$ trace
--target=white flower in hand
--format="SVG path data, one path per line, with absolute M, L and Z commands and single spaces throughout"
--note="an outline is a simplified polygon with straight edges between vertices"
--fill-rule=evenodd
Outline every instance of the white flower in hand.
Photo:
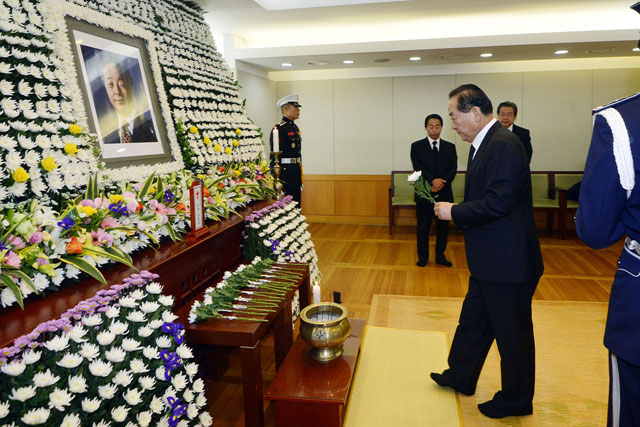
M 410 175 L 408 176 L 407 181 L 410 182 L 416 182 L 419 178 L 421 175 L 421 171 L 415 171 Z

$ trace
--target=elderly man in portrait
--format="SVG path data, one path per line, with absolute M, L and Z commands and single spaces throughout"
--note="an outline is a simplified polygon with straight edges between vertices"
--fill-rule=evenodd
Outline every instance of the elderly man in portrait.
M 110 120 L 111 125 L 107 127 L 108 134 L 103 139 L 104 144 L 147 142 L 158 142 L 149 110 L 141 113 L 136 110 L 135 98 L 131 76 L 128 70 L 119 63 L 115 62 L 110 62 L 105 65 L 102 76 L 102 80 L 109 100 L 116 112 L 117 120 Z

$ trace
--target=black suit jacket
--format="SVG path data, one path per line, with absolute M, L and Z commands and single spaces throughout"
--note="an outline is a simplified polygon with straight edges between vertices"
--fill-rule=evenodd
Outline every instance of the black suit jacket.
M 528 129 L 518 126 L 514 124 L 512 130 L 515 135 L 519 138 L 523 145 L 528 158 L 529 164 L 532 157 L 532 148 L 530 132 Z
M 147 116 L 148 110 L 147 112 L 138 116 L 134 119 L 134 125 L 132 131 L 132 143 L 139 142 L 155 142 L 159 141 L 157 136 L 156 136 L 152 120 Z M 104 138 L 104 143 L 107 144 L 120 143 L 119 129 L 116 129 Z
M 438 192 L 432 195 L 438 195 L 435 201 L 442 201 L 453 202 L 453 196 L 451 186 L 452 181 L 455 177 L 457 169 L 457 155 L 455 145 L 440 138 L 439 151 L 437 155 L 435 153 L 429 142 L 428 137 L 423 139 L 413 142 L 411 146 L 410 155 L 414 171 L 422 170 L 422 175 L 426 181 L 430 183 L 436 178 L 444 179 L 446 182 L 443 188 Z M 429 203 L 424 199 L 414 196 L 415 203 Z
M 466 255 L 471 276 L 480 281 L 499 283 L 536 283 L 544 270 L 532 206 L 532 194 L 530 172 L 526 156 L 521 143 L 513 133 L 496 121 L 487 133 L 467 171 L 464 201 L 452 207 L 451 215 L 456 225 L 464 231 Z

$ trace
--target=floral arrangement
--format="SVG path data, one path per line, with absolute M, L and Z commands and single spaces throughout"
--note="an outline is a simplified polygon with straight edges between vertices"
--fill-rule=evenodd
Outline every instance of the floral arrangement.
M 80 303 L 57 319 L 42 323 L 30 333 L 15 340 L 11 347 L 0 349 L 0 423 L 7 426 L 28 425 L 49 425 L 76 426 L 83 425 L 108 426 L 113 424 L 151 426 L 211 425 L 213 421 L 207 412 L 203 381 L 195 378 L 199 367 L 189 360 L 193 357 L 191 349 L 184 344 L 184 330 L 172 313 L 173 297 L 162 294 L 162 285 L 153 281 L 158 275 L 142 271 Z
M 242 320 L 258 322 L 266 322 L 265 316 L 274 311 L 291 288 L 296 287 L 296 283 L 302 279 L 306 265 L 296 264 L 280 264 L 268 259 L 257 257 L 249 264 L 240 266 L 233 272 L 225 272 L 223 279 L 216 286 L 206 289 L 203 302 L 195 301 L 190 311 L 189 322 L 194 323 L 200 322 L 210 319 Z M 297 303 L 299 313 L 299 299 Z
M 422 175 L 422 171 L 415 171 L 406 178 L 409 184 L 414 186 L 414 190 L 415 194 L 431 203 L 436 203 L 435 199 L 438 195 L 432 196 L 430 189 L 430 185 L 427 183 Z
M 233 209 L 255 200 L 261 200 L 273 194 L 268 167 L 264 164 L 253 164 L 220 166 L 196 177 L 188 171 L 162 176 L 151 175 L 145 182 L 133 184 L 124 182 L 101 189 L 96 180 L 91 178 L 84 194 L 68 202 L 66 207 L 60 214 L 52 208 L 34 201 L 0 212 L 0 302 L 4 308 L 16 303 L 22 306 L 23 298 L 35 292 L 57 289 L 63 281 L 79 281 L 82 272 L 104 282 L 100 267 L 110 261 L 131 265 L 131 254 L 150 245 L 156 245 L 163 238 L 179 240 L 188 227 L 189 201 L 188 189 L 194 179 L 200 179 L 205 185 L 206 218 L 216 220 L 226 218 Z
M 301 262 L 311 264 L 311 283 L 320 282 L 321 275 L 317 265 L 318 258 L 310 234 L 307 229 L 306 219 L 291 196 L 287 196 L 282 199 L 263 209 L 252 213 L 245 217 L 245 223 L 243 249 L 243 258 L 247 261 L 256 257 L 269 258 L 279 262 Z

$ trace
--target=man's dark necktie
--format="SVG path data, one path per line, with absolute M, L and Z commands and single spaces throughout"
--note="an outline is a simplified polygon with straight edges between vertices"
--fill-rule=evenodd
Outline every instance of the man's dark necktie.
M 438 153 L 437 141 L 433 141 L 433 150 L 435 154 L 439 154 Z
M 475 151 L 475 147 L 472 145 L 471 145 L 469 153 L 467 168 L 467 170 L 468 172 L 471 168 Z

